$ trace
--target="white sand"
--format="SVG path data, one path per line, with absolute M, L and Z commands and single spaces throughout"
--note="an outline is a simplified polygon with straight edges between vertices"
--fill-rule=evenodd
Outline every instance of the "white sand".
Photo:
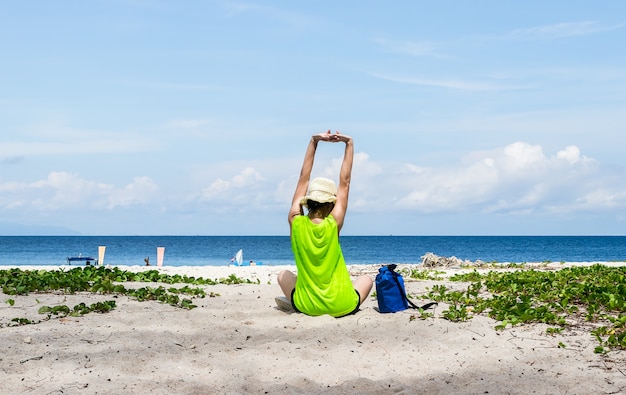
M 274 277 L 282 267 L 166 267 L 160 271 L 214 279 L 236 274 L 240 278 L 258 279 L 260 284 L 206 286 L 206 290 L 220 296 L 193 299 L 198 308 L 185 310 L 157 302 L 138 302 L 122 296 L 116 298 L 117 308 L 106 314 L 93 313 L 75 318 L 54 319 L 33 325 L 5 327 L 14 317 L 43 318 L 36 312 L 41 305 L 69 305 L 112 299 L 112 295 L 92 295 L 32 294 L 25 296 L 0 295 L 0 338 L 3 350 L 0 359 L 0 394 L 123 394 L 132 393 L 173 394 L 303 394 L 427 394 L 614 394 L 626 392 L 626 355 L 618 350 L 605 357 L 592 352 L 598 343 L 588 332 L 573 330 L 554 336 L 547 335 L 545 325 L 520 326 L 502 331 L 494 330 L 495 320 L 477 316 L 465 323 L 453 323 L 441 318 L 413 319 L 411 310 L 392 314 L 378 314 L 376 299 L 370 298 L 356 315 L 336 319 L 328 316 L 310 317 L 277 309 L 273 298 L 281 293 Z M 425 294 L 433 282 L 404 279 L 410 294 Z M 352 275 L 367 273 L 374 277 L 378 266 L 351 266 Z M 441 303 L 435 311 L 436 318 L 448 307 Z M 130 270 L 156 269 L 136 266 L 119 268 Z M 14 307 L 4 302 L 9 298 L 16 300 Z M 442 282 L 447 285 L 462 288 L 462 284 Z M 446 273 L 456 273 L 461 269 L 446 269 Z M 126 283 L 128 287 L 146 284 Z M 561 341 L 567 348 L 558 348 Z

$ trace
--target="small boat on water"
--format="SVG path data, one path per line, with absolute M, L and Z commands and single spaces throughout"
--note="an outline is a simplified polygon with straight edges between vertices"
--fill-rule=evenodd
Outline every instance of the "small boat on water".
M 86 265 L 91 265 L 92 262 L 97 265 L 97 259 L 92 257 L 86 256 L 82 256 L 82 254 L 79 254 L 79 256 L 69 257 L 66 258 L 68 264 L 71 265 L 73 261 L 74 262 L 85 262 Z

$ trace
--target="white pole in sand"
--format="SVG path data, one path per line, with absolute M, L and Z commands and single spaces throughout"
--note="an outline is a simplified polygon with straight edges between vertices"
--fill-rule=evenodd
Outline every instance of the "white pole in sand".
M 165 247 L 157 247 L 157 267 L 161 267 L 163 266 L 163 262 L 164 254 Z
M 98 249 L 98 258 L 97 265 L 103 265 L 104 263 L 104 258 L 105 254 L 106 246 L 99 246 Z

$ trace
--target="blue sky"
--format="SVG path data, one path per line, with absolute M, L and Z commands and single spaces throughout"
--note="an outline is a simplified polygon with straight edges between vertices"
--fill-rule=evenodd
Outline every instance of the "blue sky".
M 623 235 L 626 228 L 626 51 L 626 1 L 550 1 L 505 2 L 499 1 L 343 1 L 339 2 L 96 0 L 2 2 L 0 8 L 0 234 L 169 235 L 288 235 L 287 214 L 309 135 L 331 129 L 351 135 L 355 142 L 355 159 L 349 208 L 343 235 Z M 320 145 L 313 174 L 336 178 L 343 149 L 339 143 Z

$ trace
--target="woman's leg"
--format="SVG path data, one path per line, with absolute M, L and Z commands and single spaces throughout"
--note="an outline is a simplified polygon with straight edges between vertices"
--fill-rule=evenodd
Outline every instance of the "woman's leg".
M 362 304 L 368 297 L 373 285 L 373 281 L 369 275 L 362 275 L 353 281 L 353 286 L 358 292 L 360 296 L 360 303 Z
M 295 287 L 297 276 L 292 272 L 288 270 L 282 270 L 278 275 L 277 279 L 283 293 L 291 302 L 291 296 L 292 292 Z

